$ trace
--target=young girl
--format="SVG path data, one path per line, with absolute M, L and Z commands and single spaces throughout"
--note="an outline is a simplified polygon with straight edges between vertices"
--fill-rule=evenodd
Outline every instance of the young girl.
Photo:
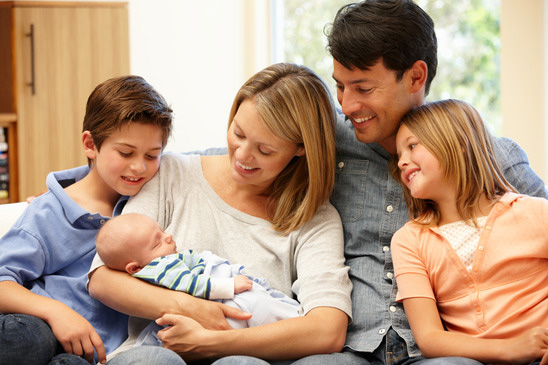
M 394 234 L 392 241 L 392 251 L 398 288 L 397 300 L 402 301 L 412 330 L 421 351 L 425 357 L 460 356 L 475 359 L 482 362 L 527 363 L 543 358 L 542 364 L 547 361 L 548 331 L 548 201 L 517 194 L 504 178 L 495 161 L 492 142 L 478 112 L 471 106 L 461 101 L 447 100 L 424 105 L 411 111 L 404 117 L 396 138 L 397 156 L 393 164 L 393 174 L 403 185 L 411 221 Z

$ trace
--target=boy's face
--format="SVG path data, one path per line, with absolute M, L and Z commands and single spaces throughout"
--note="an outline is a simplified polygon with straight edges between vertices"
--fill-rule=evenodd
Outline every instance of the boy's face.
M 337 98 L 341 106 L 343 113 L 349 117 L 354 127 L 356 138 L 363 143 L 378 143 L 386 150 L 391 153 L 395 153 L 395 138 L 402 116 L 413 107 L 413 99 L 407 83 L 408 74 L 398 81 L 395 72 L 386 68 L 381 60 L 367 70 L 363 70 L 356 68 L 348 69 L 334 59 L 334 68 L 333 77 L 336 81 L 337 91 Z
M 162 148 L 162 129 L 154 125 L 133 122 L 124 124 L 120 129 L 105 139 L 99 152 L 95 147 L 93 153 L 93 168 L 104 183 L 111 189 L 121 195 L 133 196 L 152 178 L 159 168 Z

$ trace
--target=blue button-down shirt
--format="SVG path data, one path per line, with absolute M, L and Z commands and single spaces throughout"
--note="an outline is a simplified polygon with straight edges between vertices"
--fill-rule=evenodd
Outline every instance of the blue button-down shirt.
M 408 212 L 401 186 L 393 179 L 389 172 L 389 166 L 391 155 L 376 143 L 368 144 L 362 143 L 357 140 L 351 123 L 340 114 L 337 123 L 337 162 L 335 186 L 331 201 L 340 213 L 344 228 L 345 254 L 353 287 L 352 297 L 353 309 L 353 321 L 348 329 L 346 347 L 358 352 L 373 352 L 380 344 L 389 328 L 393 328 L 405 341 L 410 356 L 419 356 L 420 352 L 413 337 L 401 303 L 397 303 L 395 299 L 397 290 L 390 248 L 391 237 L 408 219 Z M 521 193 L 548 198 L 548 193 L 542 180 L 530 169 L 526 154 L 515 142 L 507 138 L 497 138 L 495 144 L 497 159 L 508 181 Z
M 107 354 L 117 348 L 127 338 L 127 315 L 118 312 L 91 298 L 86 288 L 87 275 L 95 252 L 95 237 L 99 229 L 109 218 L 95 213 L 89 213 L 72 200 L 65 192 L 63 187 L 81 179 L 89 173 L 87 165 L 70 170 L 50 173 L 46 180 L 48 192 L 34 199 L 13 226 L 0 240 L 0 281 L 7 280 L 17 282 L 36 294 L 54 299 L 64 303 L 88 320 L 95 329 L 104 343 Z M 120 197 L 113 214 L 119 215 L 128 197 Z

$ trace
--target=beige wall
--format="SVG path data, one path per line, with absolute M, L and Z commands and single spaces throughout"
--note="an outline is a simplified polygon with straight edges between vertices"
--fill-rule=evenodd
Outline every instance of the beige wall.
M 532 168 L 546 181 L 548 181 L 547 154 L 547 115 L 546 104 L 548 97 L 546 91 L 547 80 L 546 69 L 547 62 L 546 57 L 547 52 L 546 47 L 546 12 L 547 0 L 501 0 L 501 98 L 503 121 L 503 134 L 517 141 L 525 150 L 528 155 Z

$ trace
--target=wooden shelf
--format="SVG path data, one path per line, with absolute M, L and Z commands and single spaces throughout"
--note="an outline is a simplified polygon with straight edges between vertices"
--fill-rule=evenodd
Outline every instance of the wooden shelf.
M 9 188 L 8 198 L 0 198 L 0 204 L 13 203 L 18 201 L 18 165 L 17 142 L 17 117 L 15 113 L 0 113 L 0 128 L 7 128 L 7 137 L 9 161 Z

